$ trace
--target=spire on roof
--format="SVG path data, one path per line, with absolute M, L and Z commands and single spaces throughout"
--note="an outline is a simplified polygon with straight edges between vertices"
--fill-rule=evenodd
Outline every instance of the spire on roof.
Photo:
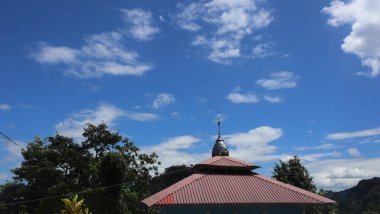
M 220 125 L 221 123 L 219 118 L 218 120 L 218 137 L 214 145 L 212 152 L 212 157 L 217 156 L 229 156 L 229 151 L 227 146 L 224 142 L 223 138 L 221 136 L 221 130 Z
M 221 138 L 221 129 L 220 125 L 221 123 L 219 117 L 218 120 L 218 138 Z

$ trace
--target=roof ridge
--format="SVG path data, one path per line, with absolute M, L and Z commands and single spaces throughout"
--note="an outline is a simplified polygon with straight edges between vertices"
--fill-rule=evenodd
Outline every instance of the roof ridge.
M 227 159 L 236 163 L 248 166 L 253 165 L 253 164 L 243 161 L 239 161 L 241 160 L 237 161 L 239 159 L 231 158 L 233 157 L 228 157 Z
M 209 160 L 213 160 L 208 164 L 212 164 L 221 160 L 225 157 L 223 156 L 216 156 L 212 158 Z
M 264 181 L 269 182 L 273 184 L 282 188 L 284 188 L 296 193 L 301 194 L 307 197 L 311 198 L 320 202 L 320 203 L 324 203 L 319 197 L 328 199 L 329 200 L 334 201 L 330 199 L 322 196 L 320 196 L 315 193 L 313 193 L 298 187 L 292 186 L 292 185 L 281 182 L 267 177 L 262 175 L 257 174 L 255 176 Z M 296 188 L 300 190 L 302 191 L 297 191 L 291 188 Z M 316 197 L 314 197 L 312 195 L 318 196 Z M 309 193 L 309 194 L 305 194 L 305 193 Z M 311 196 L 310 193 L 312 194 Z
M 216 204 L 265 204 L 269 203 L 298 204 L 302 203 L 307 204 L 325 204 L 336 203 L 333 200 L 316 194 L 270 178 L 253 172 L 247 173 L 239 173 L 231 170 L 230 174 L 225 172 L 221 173 L 214 172 L 196 173 L 141 201 L 149 206 L 156 205 L 177 205 Z

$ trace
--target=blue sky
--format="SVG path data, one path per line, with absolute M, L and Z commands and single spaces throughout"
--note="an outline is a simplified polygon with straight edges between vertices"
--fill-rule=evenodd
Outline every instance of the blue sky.
M 380 3 L 374 0 L 328 1 L 304 1 L 244 0 L 234 1 L 214 0 L 177 2 L 144 0 L 140 1 L 25 1 L 15 0 L 0 2 L 0 70 L 0 130 L 24 145 L 36 136 L 46 137 L 58 131 L 79 141 L 83 124 L 105 122 L 131 139 L 146 152 L 158 152 L 164 167 L 174 164 L 194 164 L 210 156 L 216 133 L 216 117 L 222 118 L 222 133 L 230 149 L 231 156 L 263 166 L 258 172 L 269 176 L 275 162 L 298 154 L 309 169 L 319 187 L 338 190 L 353 186 L 359 180 L 380 175 L 380 115 L 378 98 L 380 69 Z M 8 170 L 20 164 L 19 150 L 4 139 L 0 139 L 0 183 L 12 177 Z

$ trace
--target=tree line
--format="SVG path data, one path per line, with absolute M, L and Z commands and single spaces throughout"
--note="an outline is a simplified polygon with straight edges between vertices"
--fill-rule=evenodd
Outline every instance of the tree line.
M 132 214 L 137 213 L 154 213 L 154 210 L 149 209 L 141 204 L 140 200 L 150 195 L 150 183 L 153 176 L 158 174 L 157 167 L 159 163 L 156 154 L 145 154 L 127 138 L 123 138 L 119 133 L 109 130 L 105 123 L 98 125 L 87 124 L 83 133 L 83 141 L 79 143 L 74 142 L 72 138 L 65 137 L 59 134 L 43 139 L 36 137 L 33 142 L 29 143 L 26 149 L 22 151 L 23 160 L 20 166 L 11 170 L 13 174 L 13 179 L 0 186 L 0 210 L 5 213 L 26 213 L 30 214 L 39 213 L 59 213 L 62 208 L 62 203 L 61 199 L 71 194 L 76 193 L 86 201 L 86 205 L 95 213 L 113 214 L 118 213 Z M 18 202 L 30 201 L 25 203 Z

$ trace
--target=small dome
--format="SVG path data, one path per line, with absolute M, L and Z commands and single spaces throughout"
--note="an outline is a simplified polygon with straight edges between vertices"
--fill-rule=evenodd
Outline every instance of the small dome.
M 229 156 L 229 151 L 227 145 L 225 144 L 223 139 L 219 136 L 214 145 L 212 152 L 212 157 L 217 156 Z

